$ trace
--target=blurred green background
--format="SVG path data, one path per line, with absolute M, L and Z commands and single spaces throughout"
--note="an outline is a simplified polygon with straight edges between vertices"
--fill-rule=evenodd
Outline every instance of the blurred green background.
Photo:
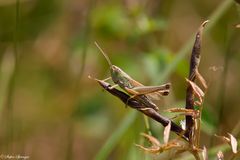
M 200 0 L 196 1 L 186 0 L 179 1 L 175 0 L 125 0 L 119 1 L 101 0 L 72 0 L 68 1 L 60 0 L 0 0 L 0 127 L 0 154 L 21 155 L 27 155 L 31 159 L 60 159 L 118 159 L 150 159 L 156 157 L 147 155 L 142 151 L 135 147 L 133 143 L 143 143 L 140 133 L 146 131 L 142 114 L 136 112 L 129 108 L 125 108 L 123 103 L 103 90 L 95 81 L 88 79 L 88 75 L 102 79 L 110 76 L 108 64 L 94 44 L 96 40 L 109 56 L 112 62 L 121 68 L 138 81 L 146 85 L 156 85 L 171 81 L 172 87 L 170 95 L 161 102 L 160 112 L 171 107 L 184 107 L 186 87 L 186 83 L 184 78 L 188 76 L 189 64 L 189 57 L 193 43 L 192 39 L 198 28 L 203 21 L 209 19 L 210 21 L 203 35 L 202 56 L 200 71 L 207 81 L 209 86 L 205 99 L 202 123 L 202 139 L 201 144 L 212 150 L 220 142 L 212 135 L 216 134 L 223 135 L 229 132 L 238 137 L 240 133 L 239 109 L 240 82 L 239 84 L 240 75 L 238 70 L 240 66 L 240 29 L 236 29 L 235 25 L 240 23 L 240 7 L 232 0 Z M 153 135 L 162 141 L 162 126 L 154 121 L 150 121 L 151 128 Z

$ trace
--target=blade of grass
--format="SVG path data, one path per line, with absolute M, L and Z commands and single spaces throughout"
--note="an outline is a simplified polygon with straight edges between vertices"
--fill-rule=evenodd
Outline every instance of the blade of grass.
M 3 109 L 5 105 L 7 97 L 7 94 L 9 91 L 10 80 L 12 76 L 14 68 L 15 62 L 15 58 L 13 54 L 14 54 L 12 50 L 13 49 L 7 49 L 7 50 L 4 54 L 2 60 L 0 71 L 0 89 L 1 87 L 0 94 L 0 120 L 1 118 Z
M 169 76 L 174 70 L 183 58 L 188 54 L 190 54 L 195 38 L 195 32 L 191 37 L 185 44 L 176 54 L 176 56 L 174 60 L 169 64 L 165 70 L 155 81 L 156 83 L 160 83 L 166 80 Z M 234 3 L 234 1 L 232 0 L 225 0 L 212 14 L 208 19 L 210 20 L 210 21 L 207 27 L 206 25 L 205 32 L 209 32 L 221 17 Z
M 76 79 L 75 78 L 73 83 L 74 85 L 74 92 L 80 94 L 79 92 L 83 91 L 81 89 L 81 87 L 79 81 L 82 79 L 84 71 L 86 61 L 86 57 L 88 49 L 89 39 L 90 39 L 91 25 L 90 19 L 93 6 L 93 5 L 95 2 L 95 0 L 90 0 L 88 6 L 88 7 L 86 10 L 85 25 L 83 29 L 82 31 L 81 29 L 81 33 L 83 33 L 83 37 L 84 41 L 83 40 L 82 54 L 80 66 L 80 70 Z M 66 139 L 67 143 L 66 155 L 65 159 L 67 160 L 71 160 L 73 155 L 73 145 L 75 128 L 74 127 L 74 122 L 72 118 L 71 116 L 68 125 L 68 135 Z M 76 103 L 78 103 L 78 96 L 76 99 Z M 74 104 L 73 102 L 74 106 L 71 108 L 75 108 L 75 102 Z M 78 44 L 78 40 L 79 39 L 75 40 Z
M 9 82 L 7 87 L 6 98 L 6 104 L 5 106 L 7 110 L 6 117 L 6 124 L 7 128 L 6 129 L 5 138 L 7 139 L 7 143 L 6 147 L 9 153 L 10 152 L 13 150 L 13 146 L 12 143 L 14 134 L 13 117 L 14 119 L 13 110 L 14 92 L 15 90 L 16 80 L 18 69 L 19 54 L 18 49 L 18 36 L 20 11 L 20 4 L 19 0 L 16 0 L 16 12 L 15 25 L 15 29 L 13 35 L 13 42 L 14 56 L 15 62 L 11 76 L 9 78 Z
M 14 89 L 15 85 L 15 82 L 18 66 L 17 67 L 18 61 L 18 55 L 19 57 L 18 48 L 18 31 L 19 15 L 19 0 L 17 0 L 16 3 L 16 9 L 15 30 L 13 35 L 14 47 L 13 46 L 14 50 L 14 56 L 15 62 L 13 70 L 13 73 L 10 78 L 9 83 L 7 95 L 7 99 L 6 106 L 8 109 L 12 109 L 13 104 L 12 103 Z
M 136 147 L 134 145 L 130 147 L 129 152 L 126 158 L 126 159 L 133 160 L 138 160 L 142 158 L 142 153 L 138 152 L 141 151 Z
M 110 137 L 108 139 L 97 154 L 95 158 L 95 160 L 102 160 L 106 159 L 113 149 L 118 143 L 123 135 L 133 123 L 135 121 L 137 113 L 135 110 L 131 110 L 124 118 L 120 124 Z

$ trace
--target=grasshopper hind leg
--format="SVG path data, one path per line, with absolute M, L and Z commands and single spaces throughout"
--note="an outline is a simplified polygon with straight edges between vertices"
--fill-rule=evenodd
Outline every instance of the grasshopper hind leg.
M 128 106 L 128 103 L 131 98 L 132 100 L 132 96 L 128 98 L 125 104 L 125 108 L 129 107 Z
M 129 100 L 136 97 L 137 96 L 139 95 L 134 95 L 130 96 L 127 100 L 126 105 L 125 103 L 125 108 L 127 108 Z
M 137 96 L 139 95 L 133 95 L 128 98 L 126 103 L 125 104 L 125 108 L 127 108 L 129 100 L 136 97 Z
M 157 104 L 155 104 L 144 95 L 133 95 L 128 98 L 126 104 L 125 102 L 125 107 L 127 107 L 128 103 L 129 100 L 133 98 L 139 102 L 142 103 L 143 107 L 141 109 L 139 108 L 141 110 L 149 109 L 151 108 L 155 110 L 156 111 L 160 110 L 159 109 L 156 105 Z

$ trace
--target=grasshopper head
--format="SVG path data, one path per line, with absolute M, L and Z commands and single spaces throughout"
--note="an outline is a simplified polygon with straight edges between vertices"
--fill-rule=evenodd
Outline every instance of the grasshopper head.
M 111 76 L 114 83 L 117 84 L 122 88 L 124 88 L 128 86 L 129 82 L 128 82 L 130 78 L 127 74 L 118 67 L 114 65 L 111 65 L 110 72 L 111 70 Z
M 121 72 L 122 70 L 118 67 L 114 65 L 112 65 L 110 69 L 112 79 L 116 85 L 117 83 L 118 85 L 120 78 L 121 80 L 122 75 L 121 77 Z

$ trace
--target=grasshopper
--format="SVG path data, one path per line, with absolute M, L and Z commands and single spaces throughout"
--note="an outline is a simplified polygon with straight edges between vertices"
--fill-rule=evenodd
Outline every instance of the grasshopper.
M 165 96 L 169 94 L 170 85 L 172 85 L 170 83 L 162 84 L 164 85 L 154 86 L 145 86 L 139 82 L 130 77 L 130 76 L 121 69 L 118 67 L 112 64 L 109 58 L 96 42 L 94 43 L 103 55 L 107 61 L 110 67 L 110 69 L 111 77 L 105 79 L 102 81 L 106 81 L 110 79 L 116 84 L 111 87 L 112 88 L 114 88 L 118 86 L 128 93 L 130 95 L 131 95 L 130 99 L 133 98 L 137 100 L 139 102 L 157 111 L 158 110 L 159 110 L 156 104 L 155 104 L 149 99 L 157 99 L 157 97 L 161 96 Z

